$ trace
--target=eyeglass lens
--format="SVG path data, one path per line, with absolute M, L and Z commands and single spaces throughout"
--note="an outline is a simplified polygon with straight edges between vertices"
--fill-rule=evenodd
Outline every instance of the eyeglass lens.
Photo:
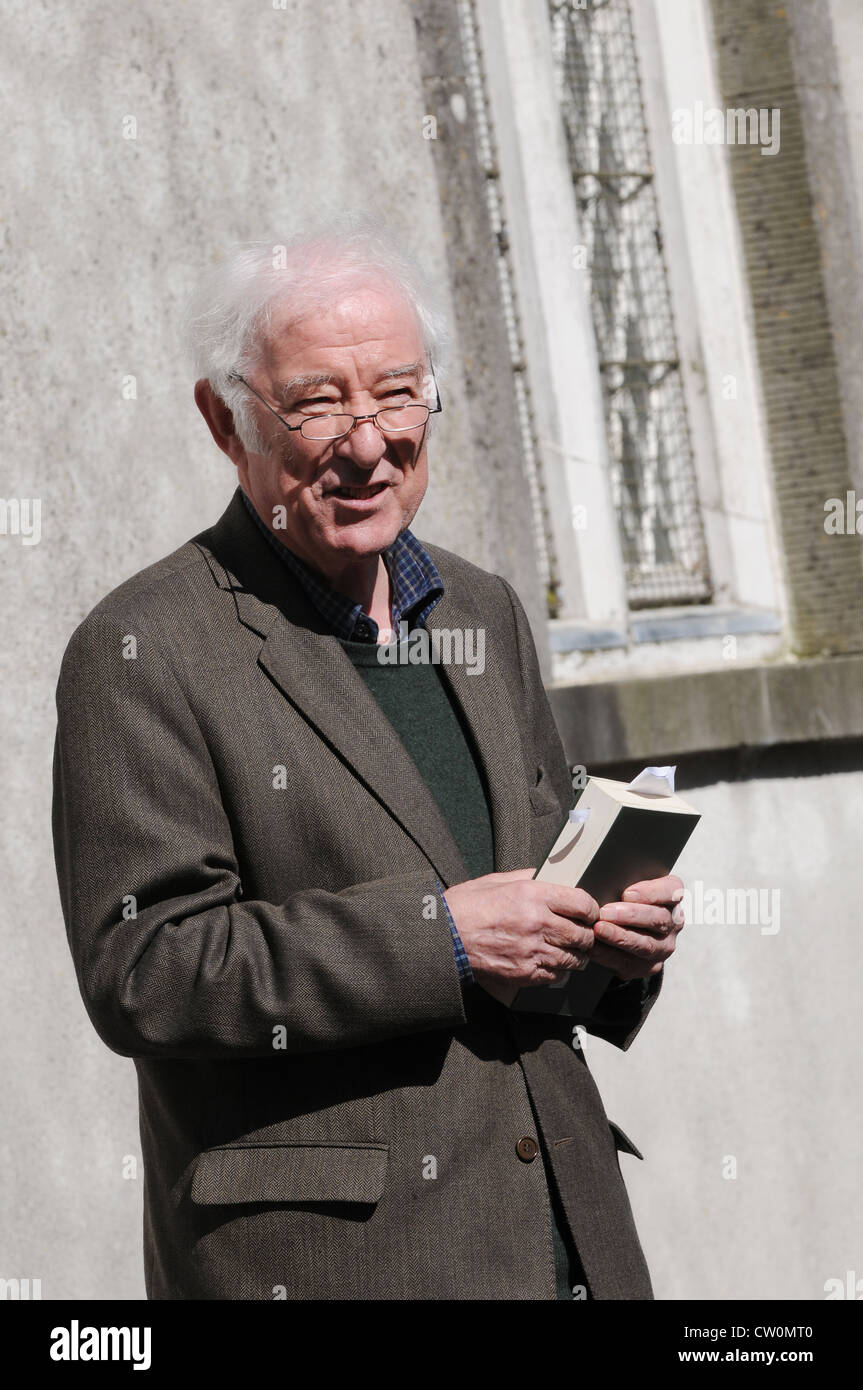
M 376 420 L 381 429 L 390 434 L 415 429 L 424 424 L 430 412 L 426 405 L 408 404 L 403 406 L 389 407 L 377 412 Z M 335 415 L 309 416 L 302 422 L 301 433 L 308 439 L 319 440 L 337 438 L 349 432 L 355 423 L 352 415 Z

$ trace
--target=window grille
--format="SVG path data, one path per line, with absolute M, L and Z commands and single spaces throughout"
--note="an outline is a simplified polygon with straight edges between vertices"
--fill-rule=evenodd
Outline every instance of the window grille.
M 570 164 L 583 247 L 576 248 L 589 279 L 593 320 L 600 358 L 614 500 L 622 544 L 630 604 L 633 608 L 704 601 L 711 597 L 710 579 L 647 134 L 636 52 L 628 0 L 588 0 L 583 8 L 574 0 L 549 0 L 556 86 Z

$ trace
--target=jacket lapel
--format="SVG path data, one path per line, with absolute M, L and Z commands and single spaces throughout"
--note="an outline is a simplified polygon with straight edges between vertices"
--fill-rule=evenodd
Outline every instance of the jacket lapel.
M 197 537 L 219 586 L 233 594 L 238 619 L 263 638 L 258 660 L 285 696 L 385 806 L 425 854 L 446 887 L 467 878 L 467 870 L 456 843 L 414 763 L 324 620 L 248 515 L 238 490 L 224 515 L 212 529 Z M 530 806 L 520 753 L 519 732 L 493 645 L 486 642 L 485 672 L 470 676 L 463 665 L 442 668 L 474 738 L 489 789 L 497 870 L 524 866 L 529 845 Z M 467 612 L 449 586 L 427 621 L 428 629 L 476 627 L 483 615 Z M 445 587 L 449 577 L 441 570 Z
M 439 809 L 406 750 L 334 636 L 311 634 L 282 619 L 275 623 L 262 648 L 259 661 L 287 697 L 405 829 L 429 859 L 445 886 L 468 878 L 464 862 Z

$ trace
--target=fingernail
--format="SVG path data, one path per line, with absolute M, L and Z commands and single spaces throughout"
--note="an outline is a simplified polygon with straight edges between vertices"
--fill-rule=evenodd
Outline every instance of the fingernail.
M 685 920 L 685 915 L 684 910 L 680 905 L 674 908 L 672 915 L 672 921 L 677 925 L 683 924 Z
M 672 895 L 672 902 L 679 903 L 683 899 L 684 893 L 684 889 L 677 889 Z

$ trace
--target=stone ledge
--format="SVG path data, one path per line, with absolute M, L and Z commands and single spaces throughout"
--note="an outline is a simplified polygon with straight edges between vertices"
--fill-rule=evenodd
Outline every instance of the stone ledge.
M 628 627 L 600 627 L 582 620 L 552 619 L 548 621 L 549 644 L 552 652 L 591 651 L 622 647 L 635 644 L 753 633 L 780 633 L 781 625 L 779 615 L 771 610 L 720 608 L 705 605 L 673 610 L 636 610 L 630 615 Z
M 788 661 L 746 667 L 672 675 L 552 686 L 547 692 L 569 761 L 589 767 L 633 758 L 653 762 L 672 756 L 742 747 L 763 747 L 786 743 L 863 737 L 863 654 L 818 660 Z

